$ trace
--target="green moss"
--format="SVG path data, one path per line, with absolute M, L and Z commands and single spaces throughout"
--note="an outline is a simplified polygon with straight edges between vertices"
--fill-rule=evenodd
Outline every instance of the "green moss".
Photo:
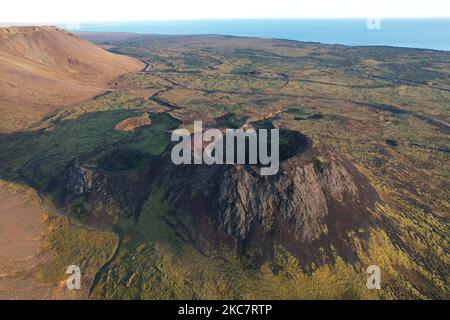
M 235 129 L 239 128 L 243 126 L 246 120 L 245 118 L 238 114 L 234 113 L 228 113 L 224 115 L 215 119 L 218 126 L 221 127 Z
M 81 223 L 85 221 L 85 219 L 89 213 L 90 209 L 88 206 L 89 206 L 86 202 L 84 197 L 78 197 L 72 201 L 68 207 L 68 212 L 70 217 Z
M 314 163 L 317 169 L 322 172 L 323 171 L 326 169 L 329 163 L 329 160 L 328 160 L 322 156 L 319 155 L 314 158 Z
M 82 280 L 85 285 L 89 287 L 96 274 L 105 263 L 111 259 L 118 245 L 118 237 L 113 232 L 94 230 L 88 228 L 81 225 L 69 223 L 68 219 L 56 213 L 49 202 L 47 202 L 46 222 L 47 230 L 45 238 L 48 243 L 46 251 L 50 259 L 39 266 L 37 277 L 41 282 L 55 284 L 67 278 L 66 271 L 69 265 L 78 265 L 82 273 Z
M 239 127 L 250 117 L 273 112 L 274 105 L 286 109 L 278 117 L 257 124 L 267 128 L 275 125 L 299 131 L 343 154 L 360 167 L 392 207 L 380 206 L 372 213 L 390 233 L 378 229 L 370 231 L 369 239 L 359 244 L 358 257 L 364 265 L 379 263 L 386 276 L 382 292 L 367 292 L 363 265 L 346 265 L 338 256 L 334 265 L 318 267 L 310 274 L 305 273 L 296 259 L 277 247 L 275 260 L 254 269 L 252 256 L 237 257 L 233 252 L 222 251 L 220 256 L 201 252 L 179 238 L 167 223 L 177 224 L 161 191 L 153 190 L 137 222 L 121 216 L 118 225 L 121 245 L 110 265 L 102 270 L 93 296 L 100 298 L 393 298 L 447 297 L 449 290 L 447 269 L 450 262 L 448 251 L 448 222 L 434 213 L 448 212 L 448 182 L 450 178 L 448 163 L 449 138 L 441 127 L 424 120 L 421 114 L 445 123 L 448 112 L 448 93 L 433 87 L 446 85 L 441 81 L 447 77 L 446 53 L 389 48 L 354 50 L 331 46 L 247 40 L 245 48 L 232 42 L 222 45 L 230 39 L 221 39 L 220 45 L 208 42 L 208 50 L 202 50 L 203 44 L 171 43 L 153 39 L 149 50 L 142 41 L 117 48 L 122 52 L 137 55 L 156 63 L 154 74 L 129 74 L 118 80 L 117 89 L 103 96 L 62 109 L 30 130 L 0 135 L 0 178 L 29 184 L 43 193 L 74 158 L 81 157 L 94 163 L 113 150 L 132 150 L 119 159 L 119 169 L 137 166 L 165 150 L 169 136 L 165 131 L 181 124 L 167 114 L 152 115 L 152 125 L 130 132 L 116 132 L 113 127 L 124 119 L 142 114 L 143 110 L 160 110 L 160 106 L 147 100 L 157 89 L 168 85 L 164 77 L 192 87 L 216 92 L 212 94 L 179 87 L 174 88 L 164 97 L 186 108 L 176 116 L 211 119 L 227 112 L 219 121 L 224 127 Z M 63 279 L 66 265 L 80 262 L 91 279 L 118 243 L 114 233 L 89 229 L 79 224 L 90 209 L 81 198 L 72 203 L 68 212 L 71 222 L 61 216 L 49 217 L 49 252 L 56 261 L 40 271 L 42 281 L 55 282 Z M 426 82 L 421 84 L 361 77 L 372 67 L 391 77 Z M 17 121 L 24 121 L 23 116 L 9 113 L 0 122 L 2 128 Z M 290 74 L 290 84 L 280 89 L 286 81 L 260 75 L 276 75 L 281 73 Z M 320 171 L 328 165 L 327 158 L 317 157 L 315 164 Z M 289 147 L 289 143 L 282 138 L 281 147 Z M 323 226 L 324 233 L 332 226 Z

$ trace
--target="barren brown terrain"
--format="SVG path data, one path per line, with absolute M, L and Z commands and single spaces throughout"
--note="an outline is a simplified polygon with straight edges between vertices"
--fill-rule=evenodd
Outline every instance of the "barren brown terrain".
M 142 69 L 145 64 L 133 58 L 108 52 L 63 30 L 51 27 L 13 27 L 0 29 L 0 133 L 11 132 L 21 130 L 46 116 L 56 109 L 87 99 L 104 91 L 109 81 L 122 74 Z M 59 285 L 45 285 L 38 281 L 37 270 L 40 264 L 51 258 L 45 256 L 46 244 L 45 236 L 50 231 L 45 221 L 46 211 L 34 189 L 0 180 L 0 299 L 54 299 L 81 298 L 86 292 L 69 292 Z
M 35 190 L 17 184 L 0 181 L 0 295 L 0 299 L 68 299 L 79 298 L 83 297 L 83 292 L 63 290 L 66 288 L 58 284 L 45 284 L 37 280 L 35 276 L 39 267 L 48 257 L 44 254 L 47 244 L 44 236 L 47 232 L 45 222 L 46 216 L 44 207 Z
M 13 27 L 0 29 L 0 132 L 9 132 L 17 129 L 21 129 L 39 120 L 59 107 L 69 105 L 86 99 L 101 92 L 108 82 L 121 74 L 142 69 L 144 64 L 138 60 L 125 56 L 113 54 L 102 49 L 63 30 L 51 27 Z

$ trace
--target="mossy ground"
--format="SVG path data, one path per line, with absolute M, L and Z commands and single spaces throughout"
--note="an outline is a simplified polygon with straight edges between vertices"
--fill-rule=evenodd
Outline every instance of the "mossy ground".
M 225 125 L 241 124 L 244 119 L 259 120 L 262 126 L 273 125 L 303 132 L 314 141 L 319 141 L 344 154 L 365 173 L 382 197 L 382 204 L 372 213 L 384 228 L 372 229 L 368 243 L 359 244 L 361 265 L 347 265 L 337 256 L 336 264 L 318 267 L 310 274 L 301 269 L 301 264 L 278 247 L 275 261 L 265 263 L 260 269 L 252 270 L 232 252 L 220 257 L 205 255 L 178 237 L 167 223 L 170 206 L 162 197 L 162 190 L 153 190 L 137 221 L 120 216 L 116 231 L 104 231 L 91 229 L 61 215 L 48 215 L 48 249 L 55 261 L 40 272 L 42 281 L 55 282 L 63 279 L 66 265 L 80 263 L 87 271 L 87 279 L 96 279 L 92 297 L 134 299 L 189 298 L 448 298 L 450 283 L 448 269 L 450 263 L 448 239 L 450 204 L 448 194 L 450 144 L 445 124 L 448 120 L 449 92 L 438 88 L 449 87 L 449 53 L 395 48 L 350 48 L 254 39 L 227 38 L 217 41 L 186 37 L 176 40 L 164 37 L 138 43 L 123 43 L 115 50 L 139 56 L 154 63 L 151 72 L 129 74 L 112 83 L 111 93 L 62 109 L 26 131 L 0 135 L 0 178 L 29 185 L 43 193 L 73 159 L 81 157 L 89 159 L 90 165 L 97 166 L 97 161 L 114 150 L 131 150 L 143 155 L 143 161 L 162 154 L 170 137 L 166 131 L 179 125 L 188 126 L 197 119 L 216 126 L 215 119 L 225 116 Z M 115 131 L 114 126 L 125 119 L 147 112 L 167 112 L 167 108 L 147 99 L 161 89 L 168 89 L 159 96 L 182 107 L 169 115 L 162 113 L 152 119 L 152 125 L 130 132 Z M 382 270 L 382 291 L 369 291 L 365 286 L 365 266 L 378 263 Z M 319 166 L 326 165 L 326 159 L 316 159 Z M 281 110 L 275 117 L 261 118 Z M 418 81 L 423 83 L 402 82 L 401 79 Z
M 46 229 L 45 234 L 46 247 L 42 253 L 47 257 L 39 267 L 37 275 L 37 279 L 44 283 L 56 284 L 66 280 L 68 276 L 66 273 L 68 266 L 73 265 L 79 266 L 82 273 L 82 287 L 90 287 L 97 273 L 105 263 L 111 259 L 117 249 L 118 243 L 118 236 L 113 232 L 91 229 L 57 213 L 50 202 L 46 201 L 45 210 L 43 214 Z
M 338 259 L 336 265 L 319 267 L 310 276 L 304 273 L 298 261 L 279 247 L 276 261 L 265 263 L 258 271 L 247 268 L 233 252 L 222 253 L 221 257 L 203 254 L 176 235 L 166 221 L 170 205 L 163 200 L 162 192 L 158 192 L 152 194 L 144 207 L 139 221 L 135 223 L 133 219 L 121 218 L 118 225 L 121 242 L 116 258 L 103 270 L 99 281 L 93 292 L 93 298 L 112 299 L 268 299 L 331 299 L 344 298 L 355 299 L 380 297 L 377 292 L 368 291 L 365 284 L 365 276 L 360 271 Z M 273 264 L 277 264 L 282 272 L 273 272 Z

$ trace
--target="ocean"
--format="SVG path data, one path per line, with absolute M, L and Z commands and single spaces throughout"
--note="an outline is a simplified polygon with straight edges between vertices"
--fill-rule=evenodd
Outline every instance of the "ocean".
M 369 25 L 365 19 L 288 19 L 266 20 L 193 20 L 133 22 L 105 23 L 88 23 L 76 27 L 76 31 L 127 32 L 157 34 L 184 34 L 188 35 L 211 34 L 286 39 L 329 44 L 338 44 L 356 46 L 391 46 L 443 50 L 450 51 L 450 18 L 441 18 L 437 19 L 392 19 L 370 20 Z

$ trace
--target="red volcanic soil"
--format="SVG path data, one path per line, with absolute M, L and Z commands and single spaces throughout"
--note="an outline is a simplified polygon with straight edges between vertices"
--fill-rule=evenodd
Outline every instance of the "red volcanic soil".
M 151 120 L 148 113 L 144 113 L 141 117 L 135 117 L 126 119 L 119 123 L 115 126 L 115 130 L 122 131 L 132 131 L 138 128 L 149 125 L 151 124 Z
M 122 74 L 142 69 L 144 64 L 134 58 L 113 54 L 102 49 L 85 40 L 81 39 L 70 33 L 54 27 L 13 27 L 0 29 L 0 132 L 11 131 L 23 128 L 41 119 L 50 112 L 61 106 L 66 106 L 93 96 L 103 91 L 109 81 Z

